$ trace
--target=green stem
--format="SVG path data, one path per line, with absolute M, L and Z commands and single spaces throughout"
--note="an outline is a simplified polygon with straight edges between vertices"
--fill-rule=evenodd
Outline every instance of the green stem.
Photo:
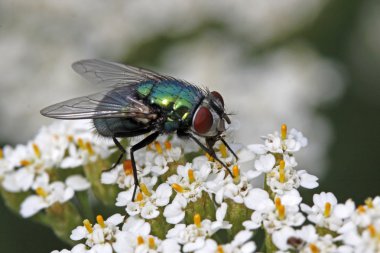
M 79 191 L 81 192 L 76 192 L 76 196 L 79 202 L 80 206 L 80 211 L 83 217 L 88 219 L 93 220 L 94 219 L 94 215 L 89 198 L 88 192 L 86 191 Z

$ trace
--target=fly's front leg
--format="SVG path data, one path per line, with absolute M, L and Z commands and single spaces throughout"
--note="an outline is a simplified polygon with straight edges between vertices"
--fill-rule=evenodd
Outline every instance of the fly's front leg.
M 150 144 L 151 143 L 158 137 L 159 133 L 160 132 L 155 132 L 151 134 L 138 143 L 132 146 L 130 150 L 131 161 L 132 165 L 134 180 L 134 185 L 135 183 L 132 199 L 132 201 L 134 201 L 137 189 L 137 188 L 139 185 L 138 179 L 137 170 L 134 157 L 134 152 Z
M 193 140 L 206 152 L 223 166 L 231 176 L 232 177 L 234 177 L 232 173 L 226 164 L 221 161 L 217 156 L 215 152 L 212 147 L 210 148 L 209 148 L 204 145 L 194 136 L 190 133 L 181 133 L 182 136 L 186 136 L 191 138 Z M 207 144 L 210 145 L 210 142 Z

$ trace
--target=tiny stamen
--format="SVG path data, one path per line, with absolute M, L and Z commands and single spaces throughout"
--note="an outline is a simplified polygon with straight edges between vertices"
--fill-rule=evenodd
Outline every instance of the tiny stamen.
M 282 183 L 284 183 L 286 179 L 285 176 L 285 172 L 284 167 L 285 169 L 285 164 L 284 160 L 281 160 L 279 163 L 279 181 Z
M 35 190 L 38 196 L 39 195 L 41 197 L 45 198 L 49 195 L 48 194 L 42 187 L 39 187 Z
M 140 186 L 141 191 L 147 196 L 149 196 L 147 197 L 151 196 L 151 194 L 148 189 L 146 185 L 143 183 L 141 183 Z
M 332 208 L 331 203 L 327 202 L 325 204 L 324 216 L 327 217 L 329 217 L 331 214 L 331 206 Z
M 206 153 L 205 155 L 208 159 L 208 161 L 213 162 L 214 162 L 214 159 L 210 154 Z
M 286 124 L 282 124 L 281 129 L 281 139 L 284 140 L 286 139 L 287 135 L 287 126 Z
M 39 148 L 37 144 L 34 143 L 32 144 L 33 150 L 37 158 L 40 158 L 41 157 L 41 153 Z
M 86 142 L 85 146 L 86 144 L 86 149 L 87 149 L 90 155 L 94 155 L 94 151 L 90 142 Z
M 278 211 L 278 215 L 280 220 L 284 220 L 285 218 L 285 213 L 286 215 L 285 211 L 285 207 L 284 205 L 280 205 L 277 209 Z
M 366 212 L 366 209 L 364 205 L 359 205 L 357 208 L 357 212 L 362 214 Z
M 128 175 L 132 175 L 133 171 L 132 162 L 131 160 L 125 160 L 123 163 L 123 169 L 125 174 Z
M 193 220 L 194 218 L 194 223 L 199 229 L 201 226 L 201 216 L 199 214 L 195 214 Z
M 143 200 L 143 194 L 140 192 L 139 192 L 136 197 L 136 198 L 135 202 L 139 202 Z
M 25 167 L 30 165 L 32 163 L 28 160 L 21 160 L 20 163 L 21 166 Z
M 311 243 L 310 242 L 309 247 L 312 253 L 318 253 L 321 251 L 319 249 L 315 244 Z
M 281 201 L 282 200 L 278 197 L 276 197 L 275 200 L 275 206 L 277 210 L 282 204 Z
M 156 247 L 155 241 L 153 237 L 149 237 L 148 242 L 150 250 L 151 249 L 155 249 Z
M 176 192 L 183 193 L 184 191 L 183 187 L 178 184 L 174 183 L 173 182 L 172 187 Z
M 228 154 L 226 146 L 222 143 L 222 145 L 221 143 L 219 147 L 221 154 L 221 155 L 223 158 L 227 158 L 228 156 Z
M 144 240 L 142 236 L 138 236 L 137 239 L 137 244 L 140 245 L 144 244 Z
M 104 222 L 104 220 L 102 216 L 103 215 L 97 215 L 96 219 L 98 224 L 103 228 L 107 227 L 106 226 Z
M 240 171 L 238 165 L 234 165 L 232 169 L 232 173 L 234 178 L 233 179 L 234 183 L 237 184 L 240 182 Z
M 155 143 L 155 146 L 157 153 L 162 154 L 163 153 L 161 145 L 158 141 L 155 141 L 154 145 Z
M 370 197 L 366 199 L 365 202 L 366 206 L 369 208 L 373 208 L 374 207 L 372 197 L 371 199 Z
M 370 224 L 372 225 L 369 225 L 367 229 L 368 229 L 369 232 L 371 237 L 374 238 L 376 235 L 376 230 L 374 226 L 375 225 Z
M 189 168 L 188 173 L 189 182 L 192 183 L 195 181 L 194 171 L 191 169 L 190 170 Z
M 3 159 L 4 157 L 3 153 L 3 149 L 1 147 L 0 150 L 0 159 Z
M 88 219 L 85 219 L 83 222 L 83 224 L 86 229 L 89 233 L 92 233 L 93 231 L 92 225 Z
M 222 245 L 218 245 L 217 248 L 217 253 L 224 253 L 223 246 Z
M 84 150 L 85 149 L 87 148 L 85 146 L 82 138 L 78 138 L 77 143 L 80 148 Z
M 74 139 L 73 135 L 68 135 L 67 138 L 68 142 L 73 142 L 74 140 Z
M 164 143 L 166 151 L 167 150 L 171 150 L 172 146 L 170 142 L 171 141 L 165 141 Z

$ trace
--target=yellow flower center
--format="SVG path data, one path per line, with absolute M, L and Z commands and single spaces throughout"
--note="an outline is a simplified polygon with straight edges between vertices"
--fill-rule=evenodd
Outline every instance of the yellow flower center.
M 102 216 L 103 215 L 97 215 L 96 219 L 98 224 L 103 228 L 107 227 L 106 226 L 104 222 L 104 220 Z
M 232 169 L 232 173 L 234 178 L 233 179 L 234 183 L 237 184 L 240 182 L 240 171 L 238 165 L 234 165 Z
M 217 253 L 224 253 L 223 246 L 222 245 L 218 245 L 217 248 Z
M 140 192 L 139 192 L 136 197 L 136 198 L 135 202 L 139 202 L 143 200 L 143 194 Z
M 165 141 L 164 143 L 166 151 L 167 150 L 171 150 L 172 146 L 170 142 L 171 141 Z
M 365 201 L 366 206 L 369 208 L 373 208 L 374 207 L 372 198 L 367 198 Z
M 311 252 L 314 253 L 318 253 L 321 251 L 319 249 L 315 244 L 311 243 L 310 242 L 309 247 Z
M 137 244 L 140 245 L 144 244 L 144 240 L 142 236 L 138 236 L 137 239 Z
M 74 140 L 74 139 L 73 135 L 69 135 L 68 134 L 67 139 L 69 142 L 73 142 Z
M 372 225 L 369 225 L 367 229 L 368 229 L 369 232 L 371 237 L 374 238 L 375 237 L 377 233 L 376 234 L 376 230 L 374 226 L 375 225 L 370 224 Z
M 141 183 L 140 186 L 141 191 L 147 196 L 150 197 L 151 195 L 151 194 L 148 189 L 146 185 L 143 183 Z
M 24 167 L 27 166 L 31 165 L 31 161 L 27 160 L 21 160 L 20 163 L 20 165 Z
M 45 198 L 49 195 L 48 194 L 42 187 L 39 187 L 35 190 L 37 195 L 41 197 Z
M 86 145 L 86 148 L 90 155 L 94 155 L 94 151 L 90 142 L 86 142 L 85 147 Z
M 331 209 L 332 207 L 331 203 L 327 202 L 325 204 L 324 215 L 325 217 L 329 217 L 331 214 Z
M 195 181 L 194 171 L 191 169 L 190 170 L 189 168 L 188 173 L 189 182 L 192 183 Z
M 206 153 L 205 156 L 207 157 L 208 161 L 213 162 L 214 162 L 214 159 L 210 154 Z
M 285 210 L 285 206 L 281 204 L 281 199 L 277 197 L 275 200 L 275 206 L 278 213 L 278 218 L 281 220 L 285 219 L 285 214 L 286 216 Z
M 287 135 L 287 126 L 286 124 L 282 124 L 281 129 L 281 139 L 284 140 L 286 139 Z
M 279 181 L 282 183 L 284 183 L 286 180 L 285 176 L 285 172 L 284 167 L 285 169 L 285 164 L 284 160 L 280 160 L 279 165 Z
M 178 184 L 174 183 L 173 182 L 172 187 L 176 192 L 183 193 L 184 192 L 184 188 Z
M 222 145 L 221 143 L 219 147 L 221 154 L 221 155 L 223 158 L 227 158 L 228 156 L 227 150 L 226 146 L 222 143 Z
M 85 219 L 83 222 L 83 224 L 86 229 L 89 233 L 92 233 L 93 231 L 92 225 L 88 219 Z
M 193 218 L 195 226 L 196 225 L 199 229 L 201 226 L 201 218 L 200 214 L 196 213 L 198 214 L 195 214 Z
M 123 163 L 123 169 L 125 174 L 128 175 L 132 175 L 133 171 L 132 162 L 131 160 L 125 160 Z
M 155 143 L 155 146 L 157 153 L 162 154 L 163 153 L 161 145 L 158 141 L 155 141 L 154 145 Z
M 155 241 L 153 237 L 149 237 L 148 242 L 149 244 L 149 248 L 152 249 L 156 249 L 156 246 Z
M 83 150 L 87 149 L 86 148 L 83 140 L 84 139 L 78 138 L 77 143 L 80 149 L 81 148 Z
M 3 153 L 3 149 L 1 147 L 0 150 L 0 159 L 3 159 L 4 157 Z
M 41 153 L 39 148 L 37 144 L 34 143 L 32 144 L 33 150 L 37 158 L 40 158 L 41 157 Z
M 357 212 L 361 214 L 364 214 L 366 211 L 366 207 L 363 205 L 361 205 L 357 207 Z

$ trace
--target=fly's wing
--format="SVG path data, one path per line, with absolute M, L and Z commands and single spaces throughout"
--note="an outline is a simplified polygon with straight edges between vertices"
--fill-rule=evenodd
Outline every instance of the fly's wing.
M 82 119 L 105 118 L 112 118 L 116 117 L 142 119 L 147 120 L 156 118 L 157 116 L 150 107 L 137 100 L 133 96 L 134 87 L 124 87 L 122 88 L 116 88 L 112 90 L 101 92 L 86 96 L 75 98 L 52 105 L 41 110 L 41 114 L 48 117 L 60 119 Z
M 154 81 L 173 80 L 174 78 L 167 76 L 161 75 L 152 71 L 141 68 L 134 67 L 108 61 L 95 59 L 91 59 L 87 60 L 83 60 L 76 62 L 72 64 L 72 68 L 79 74 L 85 78 L 92 83 L 103 84 L 110 87 L 116 87 L 127 86 L 132 84 L 136 84 L 145 81 L 150 80 Z

